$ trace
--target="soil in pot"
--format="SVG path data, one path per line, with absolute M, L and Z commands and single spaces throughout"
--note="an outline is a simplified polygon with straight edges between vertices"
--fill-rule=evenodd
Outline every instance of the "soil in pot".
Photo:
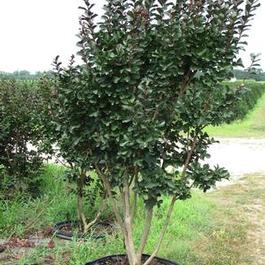
M 86 263 L 85 265 L 129 265 L 128 259 L 126 255 L 111 255 L 113 256 L 109 256 L 98 259 L 91 262 Z M 150 264 L 151 265 L 180 265 L 180 264 L 169 260 L 157 257 L 155 257 Z M 151 256 L 143 254 L 142 257 L 142 264 Z

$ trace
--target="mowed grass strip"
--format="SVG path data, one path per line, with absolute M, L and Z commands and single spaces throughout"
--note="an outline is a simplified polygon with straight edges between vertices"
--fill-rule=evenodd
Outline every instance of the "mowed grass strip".
M 236 121 L 230 124 L 226 124 L 219 126 L 215 127 L 209 126 L 206 130 L 209 135 L 219 137 L 225 137 L 248 138 L 265 138 L 265 93 L 258 101 L 257 105 L 255 107 L 245 118 L 246 119 Z

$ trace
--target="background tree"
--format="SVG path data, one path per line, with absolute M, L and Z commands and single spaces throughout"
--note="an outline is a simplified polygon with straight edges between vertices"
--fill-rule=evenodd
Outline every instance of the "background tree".
M 62 131 L 63 149 L 70 148 L 75 159 L 80 159 L 97 172 L 112 203 L 115 215 L 123 233 L 128 257 L 130 265 L 139 265 L 148 237 L 151 226 L 154 207 L 162 203 L 164 194 L 172 198 L 157 245 L 150 257 L 144 261 L 145 265 L 149 264 L 158 252 L 167 228 L 175 202 L 190 197 L 192 186 L 206 191 L 220 179 L 229 177 L 227 171 L 218 167 L 213 168 L 199 162 L 207 157 L 207 148 L 214 141 L 202 130 L 209 124 L 217 125 L 231 118 L 233 106 L 240 95 L 240 89 L 232 92 L 221 85 L 222 81 L 232 76 L 232 70 L 239 51 L 245 43 L 241 40 L 258 5 L 257 1 L 251 0 L 244 5 L 244 1 L 189 1 L 145 0 L 134 1 L 124 0 L 108 1 L 104 8 L 105 12 L 100 22 L 94 23 L 95 15 L 92 11 L 93 5 L 85 0 L 84 14 L 80 19 L 80 53 L 85 65 L 74 66 L 73 58 L 68 68 L 62 68 L 57 57 L 55 61 L 57 72 L 56 76 L 59 114 L 58 125 Z M 133 222 L 136 211 L 138 196 L 144 201 L 146 218 L 141 240 L 133 237 Z
M 35 80 L 40 78 L 44 73 L 41 72 L 31 73 L 30 72 L 25 70 L 20 70 L 22 71 L 15 71 L 11 73 L 7 72 L 0 72 L 0 78 L 3 79 L 7 79 L 24 80 Z
M 38 92 L 37 84 L 6 79 L 4 80 L 0 80 L 0 164 L 1 168 L 0 183 L 0 189 L 5 197 L 7 198 L 13 195 L 17 192 L 29 192 L 35 196 L 39 196 L 39 180 L 38 175 L 39 175 L 43 160 L 40 148 L 40 142 L 42 139 L 42 133 L 38 115 L 41 105 L 41 98 Z

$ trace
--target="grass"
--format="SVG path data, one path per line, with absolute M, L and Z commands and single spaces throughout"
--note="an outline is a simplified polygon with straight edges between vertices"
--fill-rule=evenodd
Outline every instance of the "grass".
M 3 217 L 0 221 L 0 234 L 6 237 L 12 235 L 21 236 L 33 231 L 49 225 L 56 221 L 67 218 L 69 216 L 74 216 L 75 210 L 74 196 L 67 194 L 65 184 L 63 180 L 63 168 L 51 165 L 46 167 L 41 177 L 42 181 L 42 190 L 43 196 L 35 200 L 22 198 L 18 195 L 18 199 L 10 202 L 0 202 L 0 207 L 3 212 Z
M 1 237 L 10 237 L 10 235 L 23 236 L 28 234 L 50 226 L 57 222 L 67 220 L 76 220 L 76 197 L 73 191 L 73 185 L 69 184 L 65 179 L 65 168 L 55 165 L 49 165 L 45 167 L 41 176 L 41 196 L 34 200 L 27 197 L 17 196 L 17 199 L 10 201 L 0 201 L 0 211 L 2 214 L 0 221 L 0 233 Z M 90 207 L 86 207 L 86 216 L 92 218 L 94 213 Z
M 232 123 L 233 124 L 227 124 L 216 127 L 212 127 L 210 126 L 205 130 L 207 131 L 209 135 L 213 136 L 222 137 L 228 137 L 251 138 L 265 138 L 265 93 L 258 101 L 257 105 L 256 106 L 253 111 L 250 112 L 246 117 L 246 118 L 241 121 L 237 121 Z
M 166 238 L 160 251 L 159 256 L 164 257 L 181 262 L 183 264 L 194 264 L 193 261 L 199 259 L 193 251 L 192 243 L 200 239 L 200 234 L 209 232 L 212 228 L 210 214 L 214 210 L 214 205 L 200 193 L 195 192 L 193 199 L 178 203 L 173 214 L 172 220 L 168 230 Z M 103 256 L 124 253 L 124 247 L 122 238 L 117 230 L 103 241 L 97 241 L 90 239 L 83 243 L 73 242 L 67 242 L 63 244 L 57 242 L 55 248 L 51 250 L 47 250 L 47 248 L 37 248 L 31 255 L 20 260 L 21 264 L 39 261 L 44 262 L 48 255 L 52 256 L 55 264 L 65 264 L 67 258 L 67 264 L 80 265 Z M 152 227 L 152 231 L 146 249 L 146 253 L 151 253 L 157 241 L 158 235 L 163 223 L 165 209 L 169 205 L 169 200 L 165 198 L 164 204 L 156 211 L 154 223 Z M 135 223 L 135 231 L 136 241 L 141 236 L 143 221 L 143 212 L 140 211 Z M 204 264 L 203 260 L 202 262 L 197 264 Z
M 56 222 L 68 219 L 76 219 L 76 202 L 75 195 L 70 192 L 64 192 L 69 188 L 64 180 L 64 168 L 52 165 L 46 167 L 42 176 L 43 181 L 42 186 L 43 195 L 39 199 L 25 201 L 20 199 L 10 202 L 1 202 L 0 206 L 2 210 L 3 217 L 0 221 L 0 233 L 2 238 L 8 238 L 11 236 L 17 236 L 22 238 L 28 235 L 51 226 Z M 196 192 L 191 200 L 177 203 L 167 235 L 166 239 L 160 252 L 160 256 L 167 257 L 176 260 L 190 260 L 192 251 L 190 243 L 198 239 L 198 235 L 209 230 L 211 226 L 209 216 L 214 207 L 212 203 L 202 196 L 202 194 Z M 64 242 L 57 240 L 55 249 L 49 249 L 45 247 L 36 248 L 30 255 L 20 256 L 20 264 L 45 261 L 48 256 L 52 257 L 54 264 L 65 264 L 65 259 L 69 259 L 66 264 L 84 264 L 88 261 L 106 255 L 124 253 L 124 247 L 122 238 L 119 232 L 115 230 L 113 234 L 107 237 L 102 241 L 96 241 L 88 238 L 87 242 L 81 244 L 77 242 Z M 164 214 L 169 203 L 169 199 L 165 198 L 162 206 L 156 210 L 154 222 L 148 244 L 145 252 L 150 253 L 156 243 L 158 235 L 163 223 L 164 218 Z M 135 223 L 135 231 L 136 241 L 141 237 L 144 216 L 142 204 L 140 206 L 138 216 Z M 174 242 L 174 246 L 172 249 L 172 242 Z M 86 213 L 89 214 L 89 208 Z
M 241 204 L 248 204 L 251 199 L 260 196 L 264 199 L 264 188 L 260 187 L 257 192 L 237 188 L 231 189 L 225 188 L 221 191 L 205 194 L 194 190 L 192 199 L 178 202 L 174 210 L 172 219 L 160 252 L 159 256 L 173 260 L 185 265 L 226 265 L 245 264 L 245 255 L 248 243 L 246 235 L 249 228 L 249 223 Z M 0 233 L 2 238 L 7 238 L 13 235 L 23 237 L 35 231 L 47 228 L 56 222 L 70 218 L 75 218 L 75 195 L 71 192 L 64 192 L 69 188 L 64 180 L 64 168 L 52 165 L 48 165 L 43 174 L 43 195 L 38 199 L 25 201 L 21 200 L 0 203 L 2 214 L 0 221 Z M 115 254 L 124 253 L 124 247 L 122 237 L 117 229 L 103 240 L 94 240 L 88 237 L 86 242 L 68 242 L 55 240 L 55 248 L 38 247 L 27 253 L 20 256 L 19 264 L 45 263 L 59 265 L 63 264 L 80 265 L 103 256 Z M 160 208 L 156 209 L 152 230 L 145 252 L 150 253 L 156 244 L 159 232 L 163 223 L 165 210 L 169 202 L 169 198 L 164 198 L 164 202 Z M 139 240 L 142 230 L 144 212 L 141 203 L 135 224 L 135 241 Z M 257 186 L 253 180 L 248 179 L 252 186 Z M 87 208 L 87 214 L 91 213 Z

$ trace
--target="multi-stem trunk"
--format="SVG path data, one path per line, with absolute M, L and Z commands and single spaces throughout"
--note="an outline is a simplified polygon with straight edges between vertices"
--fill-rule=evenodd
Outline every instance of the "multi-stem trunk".
M 125 181 L 124 185 L 123 198 L 123 204 L 125 216 L 124 217 L 124 227 L 123 231 L 124 231 L 125 244 L 129 262 L 130 265 L 141 265 L 142 263 L 142 255 L 146 245 L 150 231 L 152 221 L 153 213 L 153 208 L 146 208 L 146 214 L 145 221 L 139 248 L 137 249 L 134 242 L 133 237 L 133 221 L 134 215 L 136 210 L 135 207 L 131 207 L 131 202 L 132 204 L 136 203 L 132 200 L 132 192 L 128 183 L 128 182 Z
M 85 217 L 84 210 L 84 204 L 83 200 L 84 190 L 84 186 L 86 174 L 84 170 L 81 170 L 81 172 L 77 180 L 77 210 L 80 227 L 81 231 L 84 233 L 86 233 L 88 229 L 88 225 Z
M 95 217 L 92 221 L 88 222 L 85 216 L 84 209 L 84 188 L 85 184 L 86 172 L 85 170 L 81 170 L 81 172 L 77 180 L 77 211 L 80 229 L 85 235 L 91 227 L 97 222 L 101 215 L 101 214 L 105 207 L 105 202 L 103 199 L 102 203 L 99 208 Z
M 122 215 L 116 200 L 113 195 L 111 185 L 108 179 L 102 172 L 98 167 L 97 170 L 99 176 L 100 176 L 103 182 L 108 195 L 111 200 L 113 208 L 117 221 L 120 226 L 124 236 L 126 251 L 128 259 L 130 265 L 142 265 L 142 259 L 142 255 L 146 246 L 152 222 L 153 214 L 153 208 L 146 208 L 146 214 L 142 236 L 139 247 L 137 249 L 134 242 L 133 237 L 133 219 L 135 210 L 131 204 L 133 203 L 132 196 L 132 192 L 128 181 L 125 181 L 122 193 L 122 213 L 125 215 Z M 157 254 L 159 250 L 169 224 L 170 220 L 177 197 L 174 196 L 169 207 L 164 224 L 161 230 L 158 241 L 157 245 L 154 251 L 151 255 L 143 264 L 144 265 L 148 265 L 153 259 Z

